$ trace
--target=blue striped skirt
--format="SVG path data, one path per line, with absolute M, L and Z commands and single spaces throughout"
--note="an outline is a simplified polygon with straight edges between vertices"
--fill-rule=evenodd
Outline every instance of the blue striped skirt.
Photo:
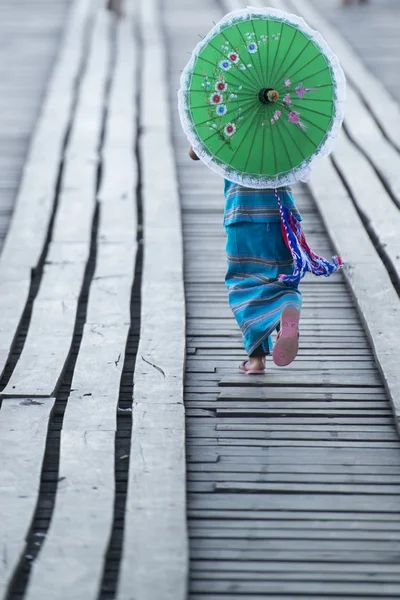
M 277 280 L 279 274 L 291 274 L 293 270 L 293 258 L 283 239 L 280 223 L 237 222 L 226 227 L 227 237 L 226 247 L 228 267 L 225 281 L 228 290 L 229 304 L 242 332 L 245 350 L 249 356 L 257 347 L 262 346 L 266 354 L 270 354 L 272 350 L 271 334 L 277 329 L 283 309 L 290 306 L 301 309 L 301 294 L 296 285 L 285 283 Z

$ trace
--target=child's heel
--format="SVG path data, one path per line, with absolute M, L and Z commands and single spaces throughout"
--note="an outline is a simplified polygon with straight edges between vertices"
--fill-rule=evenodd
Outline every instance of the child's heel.
M 300 313 L 295 307 L 288 307 L 283 310 L 281 318 L 281 328 L 274 347 L 272 356 L 274 363 L 278 366 L 286 366 L 292 362 L 296 357 L 298 352 L 299 330 L 299 325 Z

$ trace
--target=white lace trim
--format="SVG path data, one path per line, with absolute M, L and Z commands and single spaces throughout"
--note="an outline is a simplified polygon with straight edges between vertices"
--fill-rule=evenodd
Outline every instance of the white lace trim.
M 292 184 L 299 181 L 305 182 L 309 181 L 311 169 L 315 167 L 322 158 L 327 156 L 332 152 L 336 138 L 340 130 L 344 117 L 344 104 L 346 97 L 346 79 L 337 57 L 332 51 L 320 33 L 314 30 L 299 16 L 287 13 L 278 9 L 247 7 L 247 9 L 242 9 L 231 12 L 221 19 L 207 35 L 197 45 L 188 63 L 182 73 L 180 83 L 181 87 L 178 92 L 178 106 L 181 123 L 184 131 L 197 156 L 212 170 L 231 181 L 247 187 L 260 188 L 274 188 Z M 198 56 L 209 41 L 224 29 L 238 20 L 246 20 L 253 15 L 261 15 L 283 21 L 295 26 L 302 32 L 310 37 L 326 58 L 333 72 L 336 84 L 335 115 L 327 138 L 314 155 L 289 172 L 281 173 L 273 178 L 268 178 L 264 175 L 253 174 L 236 170 L 220 160 L 207 149 L 198 135 L 191 116 L 189 97 L 192 75 Z

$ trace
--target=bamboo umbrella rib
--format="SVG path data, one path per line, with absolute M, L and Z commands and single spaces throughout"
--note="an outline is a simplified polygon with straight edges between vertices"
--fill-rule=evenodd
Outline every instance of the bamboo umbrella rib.
M 282 144 L 285 150 L 288 160 L 289 163 L 292 167 L 292 160 L 289 154 L 285 141 L 283 137 L 279 123 L 277 123 L 276 126 L 276 128 L 280 136 Z
M 247 129 L 244 135 L 244 137 L 248 134 L 258 113 L 258 111 L 255 111 L 252 116 L 249 120 L 249 124 Z M 238 145 L 231 158 L 231 161 L 233 161 L 234 157 L 235 157 L 240 147 L 239 145 Z
M 274 168 L 275 174 L 277 171 L 277 160 L 275 144 L 274 136 L 273 131 L 273 127 L 271 122 L 270 120 L 269 124 L 271 135 L 271 139 L 273 151 L 274 163 Z
M 302 78 L 302 82 L 306 81 L 306 80 L 316 76 L 325 71 L 327 67 L 325 66 L 324 68 L 310 75 L 306 76 Z M 333 83 L 329 83 L 331 84 L 325 84 L 321 86 L 317 86 L 320 88 L 333 86 Z
M 257 49 L 256 53 L 260 67 L 260 85 L 262 89 L 264 87 L 263 78 L 263 70 L 261 58 L 260 54 L 257 47 Z M 251 21 L 253 32 L 256 40 L 256 37 L 257 39 L 254 23 L 254 21 Z
M 297 62 L 304 52 L 310 43 L 310 41 L 309 39 L 301 51 L 294 59 L 291 64 L 287 67 L 287 71 L 292 68 L 295 63 Z M 287 77 L 287 75 L 284 76 Z
M 255 140 L 257 132 L 257 126 L 255 126 L 252 141 L 250 148 L 244 168 L 244 171 L 246 171 L 249 160 L 253 149 L 255 145 Z M 263 106 L 260 104 L 259 108 L 257 109 L 256 113 L 258 117 L 259 126 L 261 126 L 262 116 L 261 110 Z
M 261 158 L 260 173 L 261 173 L 263 169 L 264 157 L 265 139 L 265 134 L 266 128 L 264 125 L 262 128 L 262 141 L 261 154 Z
M 306 160 L 306 157 L 304 153 L 297 143 L 297 142 L 293 136 L 289 126 L 288 125 L 285 120 L 280 121 L 280 122 L 282 126 L 283 125 L 299 152 L 303 159 L 303 161 Z
M 294 42 L 298 32 L 298 29 L 295 29 L 294 32 L 292 39 L 286 54 L 281 64 L 280 70 L 277 73 L 275 77 L 276 80 L 280 80 L 283 76 L 285 72 L 283 68 L 286 60 L 289 55 Z
M 280 48 L 281 42 L 283 35 L 283 23 L 282 21 L 280 32 L 279 39 L 277 47 L 274 58 L 274 62 L 272 67 L 271 70 L 271 78 L 270 76 L 271 83 L 274 79 L 274 74 L 277 58 L 278 57 Z M 274 87 L 273 85 L 270 87 Z
M 319 54 L 317 54 L 309 61 L 308 62 L 303 64 L 296 72 L 288 74 L 288 76 L 291 80 L 292 79 L 296 76 L 305 68 L 309 66 L 317 59 L 321 57 L 321 55 Z M 326 65 L 326 69 L 330 70 L 329 69 L 328 65 Z

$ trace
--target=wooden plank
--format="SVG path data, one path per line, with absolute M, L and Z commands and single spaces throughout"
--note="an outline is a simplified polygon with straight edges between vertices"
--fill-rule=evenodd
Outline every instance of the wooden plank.
M 190 461 L 193 457 L 198 461 L 212 460 L 215 456 L 219 456 L 219 461 L 226 462 L 249 462 L 256 461 L 261 465 L 265 460 L 267 464 L 297 464 L 301 462 L 305 464 L 345 464 L 356 460 L 361 465 L 367 465 L 398 466 L 399 449 L 380 449 L 375 447 L 368 449 L 355 447 L 351 449 L 345 448 L 326 448 L 322 447 L 317 450 L 297 447 L 297 449 L 281 447 L 260 448 L 256 447 L 232 447 L 220 449 L 213 447 L 205 447 L 189 448 L 188 456 Z
M 261 449 L 266 448 L 268 449 L 276 447 L 295 448 L 308 448 L 310 451 L 316 448 L 345 448 L 349 449 L 360 448 L 393 449 L 400 450 L 400 441 L 376 441 L 370 442 L 366 441 L 336 440 L 320 440 L 276 439 L 264 438 L 260 436 L 252 436 L 248 434 L 241 435 L 229 436 L 224 435 L 208 437 L 192 437 L 188 438 L 188 443 L 191 449 L 195 447 L 212 448 L 221 448 L 221 451 L 232 447 L 249 449 L 253 447 Z
M 1 322 L 0 351 L 0 374 L 4 370 L 29 294 L 32 270 L 38 266 L 45 243 L 53 206 L 55 189 L 63 150 L 64 139 L 68 128 L 74 99 L 74 88 L 83 56 L 85 31 L 92 0 L 74 1 L 69 17 L 59 54 L 30 146 L 10 226 L 0 259 L 0 308 L 1 320 L 6 319 L 6 327 Z
M 89 61 L 80 87 L 77 107 L 66 155 L 66 162 L 61 187 L 60 197 L 50 249 L 51 254 L 53 245 L 69 243 L 72 248 L 77 243 L 80 250 L 85 245 L 88 258 L 90 245 L 96 193 L 97 164 L 93 159 L 96 155 L 101 133 L 104 96 L 106 88 L 109 54 L 107 35 L 109 24 L 104 14 L 98 13 L 91 42 Z M 5 396 L 51 396 L 55 391 L 64 369 L 71 347 L 79 296 L 81 292 L 86 265 L 80 259 L 66 264 L 54 261 L 46 266 L 39 291 L 34 303 L 30 327 L 23 350 L 8 384 L 3 392 Z M 66 288 L 69 299 L 65 301 Z
M 358 400 L 362 401 L 369 400 L 386 400 L 386 395 L 384 390 L 378 391 L 365 388 L 356 389 L 352 388 L 343 389 L 331 388 L 325 388 L 317 390 L 313 389 L 305 391 L 295 387 L 274 388 L 268 389 L 248 386 L 236 388 L 227 386 L 218 394 L 218 401 L 231 399 L 234 400 L 245 400 L 250 399 L 262 401 L 265 400 L 288 399 L 300 399 L 336 401 L 345 400 Z
M 364 595 L 364 598 L 375 594 L 375 598 L 383 592 L 387 598 L 389 596 L 396 597 L 400 590 L 400 586 L 398 582 L 392 583 L 368 582 L 364 583 L 347 581 L 345 582 L 329 582 L 329 590 L 330 594 L 337 594 L 339 598 L 341 594 Z M 268 580 L 260 581 L 255 581 L 235 582 L 235 594 L 246 595 L 254 594 L 255 600 L 258 594 L 267 595 L 274 594 L 281 595 L 282 589 L 282 580 L 274 581 L 271 576 Z M 298 595 L 304 593 L 313 597 L 317 594 L 322 594 L 322 598 L 326 592 L 327 586 L 326 581 L 318 582 L 311 581 L 303 582 L 285 582 L 285 599 L 290 594 Z M 231 592 L 232 584 L 228 578 L 226 581 L 192 581 L 191 588 L 193 594 L 200 593 L 204 593 L 206 598 L 206 593 L 222 594 Z
M 188 556 L 186 521 L 185 460 L 185 431 L 183 397 L 183 377 L 185 354 L 185 305 L 183 285 L 182 240 L 179 200 L 169 130 L 166 69 L 158 11 L 154 1 L 141 1 L 141 26 L 145 32 L 142 77 L 141 85 L 143 94 L 140 147 L 142 162 L 142 186 L 144 214 L 144 260 L 142 286 L 141 332 L 134 376 L 134 401 L 131 456 L 123 549 L 117 599 L 121 600 L 133 596 L 138 600 L 184 600 L 187 594 Z M 159 90 L 154 94 L 154 80 Z
M 260 510 L 303 511 L 315 511 L 315 518 L 320 510 L 327 511 L 331 510 L 338 513 L 352 511 L 386 513 L 398 513 L 400 500 L 397 494 L 388 496 L 355 494 L 351 495 L 319 494 L 299 494 L 295 493 L 286 495 L 266 494 L 254 493 L 253 495 L 221 493 L 212 495 L 190 494 L 192 509 L 203 507 L 210 509 L 229 509 Z M 372 550 L 373 561 L 377 561 L 377 557 Z
M 333 464 L 325 463 L 320 465 L 316 464 L 287 463 L 271 464 L 267 461 L 263 460 L 257 462 L 252 459 L 237 460 L 233 463 L 221 456 L 220 462 L 213 464 L 192 463 L 188 466 L 189 476 L 194 473 L 207 475 L 218 472 L 225 473 L 234 473 L 239 476 L 242 474 L 247 475 L 255 473 L 267 476 L 280 476 L 285 477 L 290 474 L 294 477 L 304 475 L 312 477 L 318 475 L 328 476 L 333 475 L 339 475 L 343 477 L 358 476 L 369 476 L 374 477 L 376 474 L 396 478 L 399 474 L 399 466 L 390 464 L 386 465 L 374 465 L 370 464 L 366 465 L 347 465 L 345 461 L 341 464 Z
M 349 512 L 338 513 L 327 511 L 318 512 L 318 515 L 311 511 L 300 511 L 299 513 L 283 511 L 256 510 L 252 511 L 228 509 L 224 510 L 201 508 L 193 509 L 189 508 L 188 513 L 190 519 L 222 520 L 225 519 L 245 520 L 250 524 L 254 521 L 264 521 L 264 527 L 269 521 L 273 522 L 277 520 L 284 526 L 291 526 L 293 523 L 309 521 L 313 527 L 314 523 L 325 522 L 337 522 L 338 526 L 352 527 L 353 523 L 356 528 L 359 521 L 362 527 L 368 530 L 376 524 L 379 526 L 382 524 L 389 526 L 399 520 L 397 514 L 383 513 L 381 515 L 377 513 Z M 383 564 L 378 566 L 383 570 L 391 570 L 392 566 Z M 269 568 L 267 563 L 264 568 Z M 297 563 L 301 563 L 297 557 Z
M 366 155 L 376 169 L 388 188 L 393 199 L 397 204 L 398 209 L 400 206 L 400 175 L 399 171 L 400 157 L 397 149 L 390 144 L 383 134 L 382 131 L 365 105 L 353 88 L 350 86 L 347 93 L 346 108 L 346 131 L 352 140 L 364 155 Z
M 278 482 L 280 483 L 258 482 L 235 482 L 213 482 L 212 485 L 215 491 L 219 493 L 229 492 L 243 493 L 247 492 L 252 493 L 260 492 L 285 494 L 286 493 L 326 493 L 344 495 L 354 493 L 354 483 L 344 484 L 335 484 L 332 482 L 328 484 L 326 482 L 318 483 Z M 358 494 L 366 494 L 378 495 L 395 494 L 400 495 L 400 486 L 395 484 L 379 485 L 373 484 L 369 485 L 357 484 L 356 489 Z M 191 489 L 189 484 L 189 491 L 201 491 L 200 487 Z
M 360 410 L 348 408 L 338 409 L 330 409 L 290 408 L 290 415 L 303 417 L 307 416 L 310 419 L 332 416 L 332 417 L 339 416 L 355 419 L 369 417 L 367 418 L 380 417 L 389 417 L 391 413 L 390 409 L 384 410 L 372 410 L 365 408 Z M 227 406 L 216 409 L 216 416 L 223 417 L 228 416 L 232 417 L 261 416 L 282 416 L 287 414 L 284 410 L 277 408 L 251 407 L 247 408 L 243 403 L 240 407 L 236 406 Z M 204 402 L 201 406 L 203 408 L 212 408 Z
M 195 569 L 192 578 L 192 582 L 204 581 L 208 584 L 212 581 L 218 581 L 231 582 L 231 586 L 237 580 L 241 580 L 244 590 L 246 582 L 260 582 L 260 584 L 265 582 L 278 584 L 283 579 L 281 571 L 274 573 L 266 573 L 254 571 L 235 570 L 240 561 L 232 561 L 232 564 L 227 561 L 219 561 L 229 566 L 224 570 L 207 572 L 207 569 Z M 291 572 L 288 577 L 284 576 L 285 582 L 287 581 L 299 585 L 300 582 L 320 582 L 320 586 L 324 586 L 326 592 L 327 585 L 338 582 L 343 584 L 350 581 L 358 582 L 361 588 L 359 573 L 354 573 L 343 575 L 340 570 L 340 563 L 335 571 L 324 571 L 322 565 L 320 570 L 314 570 L 319 568 L 314 566 L 314 561 L 312 564 L 313 570 L 304 573 L 295 573 Z M 392 583 L 400 584 L 400 580 L 395 573 L 387 574 L 380 574 L 375 572 L 371 575 L 366 576 L 368 580 L 373 577 L 374 585 Z M 364 585 L 366 590 L 368 585 L 368 581 Z M 195 561 L 198 562 L 206 562 L 204 561 Z
M 214 594 L 207 592 L 205 594 L 199 593 L 194 593 L 192 596 L 193 600 L 220 600 L 221 596 L 220 594 Z M 285 594 L 283 597 L 281 594 L 277 595 L 273 594 L 268 595 L 269 600 L 298 600 L 299 596 L 298 594 L 293 595 L 291 594 Z M 255 595 L 249 593 L 242 597 L 248 600 L 260 600 L 260 594 Z M 326 594 L 322 595 L 312 595 L 313 600 L 326 600 Z M 386 596 L 386 600 L 397 600 L 397 596 Z M 211 557 L 215 560 L 215 555 Z
M 114 454 L 110 450 L 114 443 L 114 431 L 69 431 L 62 432 L 59 476 L 62 480 L 57 493 L 54 518 L 51 524 L 50 535 L 46 538 L 42 550 L 34 564 L 26 596 L 30 599 L 45 599 L 49 598 L 60 600 L 71 598 L 71 589 L 77 598 L 96 598 L 101 579 L 104 548 L 102 544 L 97 545 L 95 541 L 109 536 L 109 524 L 112 519 L 114 496 Z M 65 567 L 67 563 L 71 567 L 66 571 Z M 94 580 L 88 579 L 90 575 L 95 576 Z M 90 546 L 88 550 L 86 543 Z
M 352 362 L 351 360 L 345 361 L 339 361 L 317 360 L 313 361 L 299 360 L 294 361 L 289 368 L 285 369 L 285 373 L 289 372 L 294 373 L 298 371 L 306 372 L 307 371 L 314 371 L 320 369 L 324 371 L 333 371 L 337 370 L 344 371 L 355 371 L 359 373 L 360 371 L 377 372 L 376 366 L 374 360 Z M 210 372 L 227 373 L 237 369 L 239 362 L 234 362 L 231 357 L 225 359 L 222 357 L 216 357 L 212 360 L 207 359 L 203 356 L 191 358 L 187 361 L 187 372 Z M 266 368 L 267 374 L 281 372 L 277 366 L 268 361 Z M 243 355 L 237 355 L 243 358 Z
M 371 373 L 367 374 L 363 373 L 359 374 L 353 371 L 351 374 L 345 373 L 330 372 L 326 369 L 319 372 L 307 371 L 303 373 L 297 372 L 285 372 L 285 378 L 275 372 L 270 372 L 264 375 L 253 375 L 251 381 L 251 385 L 263 387 L 274 386 L 283 387 L 290 384 L 303 387 L 326 386 L 338 386 L 343 385 L 347 386 L 374 387 L 382 388 L 380 377 Z M 219 386 L 243 386 L 248 385 L 249 381 L 240 374 L 223 377 L 219 382 Z M 213 376 L 209 375 L 210 380 Z
M 379 242 L 380 250 L 391 266 L 400 283 L 400 246 L 397 233 L 400 227 L 400 212 L 390 197 L 368 161 L 346 137 L 342 131 L 339 137 L 337 147 L 334 154 L 335 164 L 339 171 L 352 195 L 353 200 L 358 211 L 362 214 L 367 226 Z M 398 159 L 397 172 L 400 172 L 400 156 L 396 153 Z M 399 184 L 399 205 L 400 203 L 400 182 Z
M 4 600 L 7 596 L 7 591 L 15 570 L 25 550 L 27 536 L 36 506 L 50 415 L 54 404 L 54 398 L 21 398 L 15 399 L 3 400 L 0 411 L 0 435 L 2 442 L 0 446 L 1 479 L 0 488 L 0 511 L 3 517 L 0 532 L 0 541 L 2 552 L 2 559 L 0 563 L 0 598 Z
M 59 488 L 49 530 L 39 556 L 33 566 L 26 600 L 66 599 L 73 597 L 78 599 L 95 600 L 100 592 L 104 562 L 112 529 L 115 495 L 114 453 L 117 407 L 127 339 L 130 323 L 130 301 L 135 269 L 137 220 L 136 207 L 133 196 L 137 183 L 137 168 L 133 154 L 136 131 L 136 106 L 133 100 L 134 77 L 136 70 L 136 58 L 130 20 L 119 21 L 117 32 L 115 65 L 111 85 L 102 153 L 102 183 L 99 195 L 101 200 L 96 267 L 90 288 L 86 320 L 63 422 L 60 453 L 60 476 L 64 479 Z M 118 179 L 113 168 L 117 163 L 122 169 L 116 168 Z M 122 128 L 120 121 L 122 117 L 127 120 Z M 72 572 L 65 568 L 66 562 L 70 565 Z
M 380 484 L 389 485 L 394 488 L 400 484 L 400 475 L 391 473 L 383 476 L 375 473 L 368 474 L 362 473 L 362 474 L 332 473 L 319 473 L 315 474 L 309 473 L 264 473 L 259 471 L 237 473 L 233 470 L 227 473 L 223 471 L 199 472 L 190 472 L 188 479 L 191 482 L 197 482 L 202 481 L 215 483 L 219 482 L 230 483 L 263 483 L 276 484 L 280 483 L 301 484 L 327 484 L 324 490 L 326 492 L 330 490 L 330 484 L 357 484 L 356 490 L 359 490 L 358 484 L 362 484 L 375 485 L 375 489 L 380 488 Z
M 262 562 L 252 561 L 244 561 L 200 560 L 193 563 L 193 578 L 203 576 L 211 579 L 227 577 L 228 572 L 232 579 L 246 576 L 251 579 L 268 578 L 280 575 L 291 581 L 308 580 L 323 580 L 327 581 L 344 580 L 349 581 L 353 580 L 360 581 L 362 574 L 373 573 L 373 581 L 398 581 L 397 574 L 394 569 L 390 571 L 380 564 L 372 568 L 371 564 L 347 564 L 343 562 L 333 563 L 315 562 L 311 564 L 298 562 L 287 563 L 277 562 L 266 563 L 265 570 Z
M 342 519 L 333 520 L 316 518 L 293 519 L 284 517 L 269 519 L 270 529 L 264 529 L 266 525 L 265 520 L 248 518 L 236 511 L 235 518 L 221 519 L 218 523 L 212 517 L 203 519 L 201 524 L 194 520 L 189 522 L 189 528 L 192 534 L 200 534 L 204 527 L 205 537 L 211 536 L 220 537 L 232 537 L 236 535 L 241 536 L 243 531 L 257 531 L 257 535 L 273 536 L 287 538 L 291 536 L 297 537 L 309 533 L 309 539 L 316 537 L 331 537 L 342 539 L 353 536 L 354 539 L 363 539 L 368 537 L 382 539 L 389 533 L 388 539 L 398 539 L 400 529 L 394 520 L 381 521 Z

